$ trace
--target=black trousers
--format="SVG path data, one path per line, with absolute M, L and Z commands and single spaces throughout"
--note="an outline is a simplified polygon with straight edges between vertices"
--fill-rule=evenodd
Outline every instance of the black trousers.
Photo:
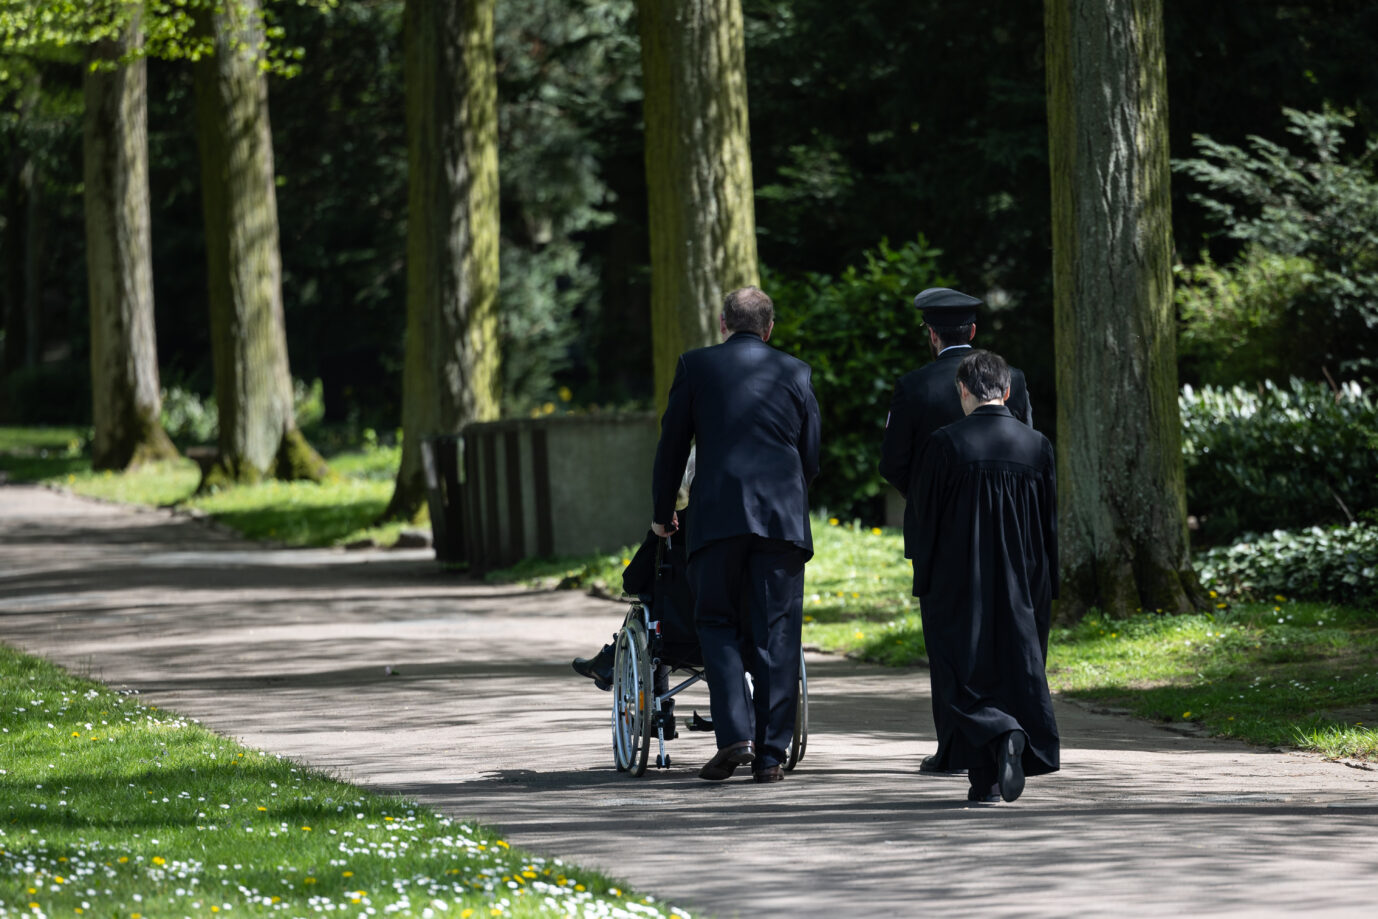
M 802 621 L 805 551 L 789 542 L 748 535 L 714 541 L 692 553 L 687 572 L 695 595 L 695 623 L 702 649 L 717 744 L 721 747 L 745 740 L 754 740 L 757 752 L 756 769 L 785 762 L 796 715 Z M 755 691 L 749 694 L 744 675 L 751 672 Z

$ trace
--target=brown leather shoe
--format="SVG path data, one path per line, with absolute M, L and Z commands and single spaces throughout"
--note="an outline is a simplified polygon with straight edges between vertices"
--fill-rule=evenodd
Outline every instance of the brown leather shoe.
M 782 767 L 777 764 L 753 771 L 753 781 L 757 783 L 770 783 L 782 781 L 784 777 L 784 773 Z
M 748 740 L 738 742 L 719 749 L 713 758 L 701 768 L 699 776 L 704 779 L 715 781 L 724 780 L 732 776 L 738 766 L 749 764 L 754 761 L 754 743 Z

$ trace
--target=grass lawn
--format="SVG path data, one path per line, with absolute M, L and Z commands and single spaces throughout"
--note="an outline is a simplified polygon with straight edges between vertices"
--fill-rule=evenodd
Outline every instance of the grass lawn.
M 1141 614 L 1125 621 L 1089 617 L 1073 628 L 1053 630 L 1047 674 L 1052 688 L 1063 696 L 1116 707 L 1150 720 L 1194 723 L 1209 733 L 1264 745 L 1294 747 L 1327 755 L 1378 761 L 1378 611 L 1277 597 L 1266 603 L 1229 603 L 1219 600 L 1214 612 L 1180 616 Z M 912 578 L 899 531 L 817 518 L 814 522 L 815 555 L 806 572 L 804 641 L 809 646 L 894 666 L 924 664 L 926 655 L 917 601 L 910 596 Z M 488 576 L 492 580 L 584 587 L 597 585 L 618 594 L 620 570 L 632 547 L 592 558 L 529 562 Z
M 380 526 L 373 525 L 391 497 L 400 448 L 372 446 L 327 457 L 333 475 L 323 483 L 270 481 L 199 496 L 194 494 L 200 479 L 197 465 L 188 459 L 155 464 L 124 474 L 92 471 L 84 445 L 85 431 L 75 428 L 0 428 L 0 471 L 16 482 L 35 482 L 63 488 L 80 495 L 125 503 L 186 508 L 206 513 L 252 539 L 270 540 L 289 546 L 331 546 L 369 538 L 380 545 L 392 545 L 404 528 L 427 525 L 425 513 L 413 524 L 395 522 Z
M 215 915 L 326 914 L 472 917 L 593 915 L 614 917 L 687 915 L 629 891 L 615 881 L 556 859 L 546 859 L 512 848 L 491 829 L 440 815 L 405 800 L 373 795 L 281 758 L 247 749 L 171 712 L 165 712 L 0 645 L 0 916 L 98 916 L 125 919 Z

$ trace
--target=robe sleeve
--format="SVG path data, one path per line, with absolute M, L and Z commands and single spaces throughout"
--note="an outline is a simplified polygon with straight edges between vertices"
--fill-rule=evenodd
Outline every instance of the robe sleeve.
M 941 522 L 945 503 L 950 495 L 949 481 L 953 448 L 949 436 L 941 429 L 928 438 L 920 454 L 915 484 L 910 499 L 916 502 L 917 536 L 912 557 L 914 573 L 914 592 L 916 596 L 928 593 L 932 586 L 933 570 L 938 554 Z

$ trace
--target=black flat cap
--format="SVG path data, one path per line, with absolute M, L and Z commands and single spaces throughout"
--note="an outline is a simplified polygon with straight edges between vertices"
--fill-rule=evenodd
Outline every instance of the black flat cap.
M 948 288 L 931 288 L 923 291 L 914 298 L 914 305 L 923 312 L 923 320 L 930 325 L 941 327 L 953 327 L 975 322 L 976 318 L 976 308 L 982 304 L 980 300 Z

